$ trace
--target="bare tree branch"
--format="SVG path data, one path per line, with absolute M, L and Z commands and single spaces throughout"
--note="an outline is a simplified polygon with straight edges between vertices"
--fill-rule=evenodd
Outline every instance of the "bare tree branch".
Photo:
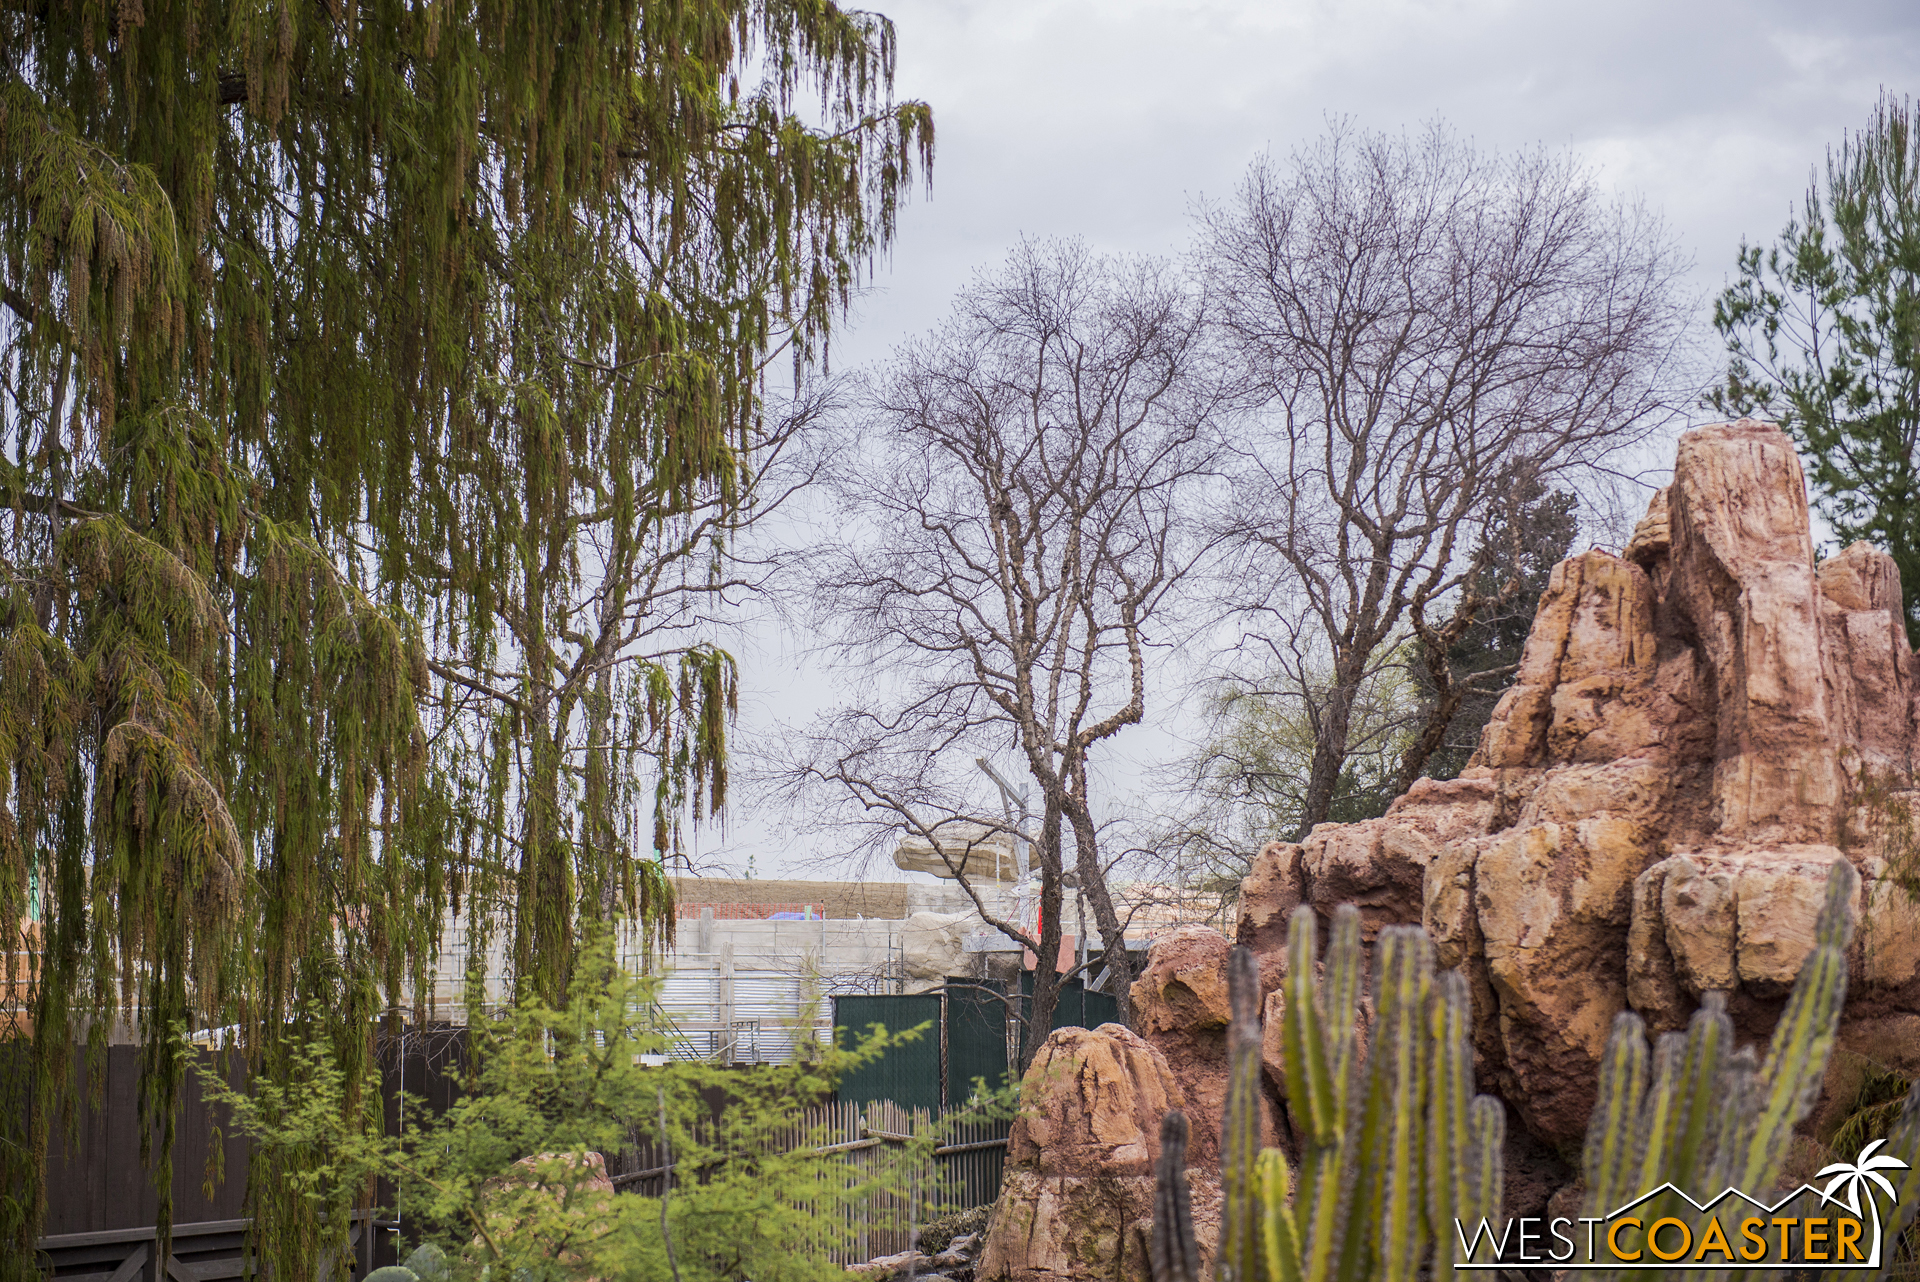
M 1233 502 L 1218 524 L 1248 617 L 1285 611 L 1312 623 L 1312 642 L 1291 677 L 1317 740 L 1298 837 L 1327 818 L 1348 753 L 1355 700 L 1372 671 L 1412 633 L 1458 634 L 1489 601 L 1472 589 L 1476 539 L 1518 478 L 1572 484 L 1600 473 L 1610 457 L 1668 424 L 1685 403 L 1677 368 L 1684 313 L 1676 286 L 1682 266 L 1661 226 L 1641 210 L 1610 203 L 1574 163 L 1536 151 L 1505 158 L 1481 154 L 1439 125 L 1417 138 L 1364 135 L 1338 125 L 1314 147 L 1284 162 L 1257 161 L 1233 201 L 1203 210 L 1203 260 L 1220 327 L 1237 357 L 1246 394 L 1257 406 L 1240 449 Z M 1450 601 L 1452 618 L 1430 630 L 1427 610 Z
M 1043 959 L 1035 982 L 1034 1027 L 1044 1036 L 1057 988 L 1066 839 L 1105 947 L 1108 984 L 1126 1018 L 1133 975 L 1100 847 L 1099 810 L 1088 767 L 1091 750 L 1144 719 L 1149 701 L 1147 654 L 1153 628 L 1169 623 L 1203 546 L 1182 508 L 1212 466 L 1222 393 L 1208 361 L 1201 300 L 1162 263 L 1098 259 L 1078 245 L 1024 243 L 1001 270 L 959 296 L 951 319 L 927 341 L 905 345 L 866 392 L 858 448 L 845 457 L 833 480 L 854 528 L 839 548 L 813 558 L 815 600 L 844 660 L 900 683 L 823 724 L 788 770 L 790 782 L 830 780 L 866 821 L 932 836 L 940 821 L 960 819 L 1005 831 L 968 764 L 980 753 L 1013 753 L 1037 791 L 1038 823 L 1031 836 L 1041 886 L 1038 929 L 997 919 L 961 868 L 952 871 L 988 921 Z

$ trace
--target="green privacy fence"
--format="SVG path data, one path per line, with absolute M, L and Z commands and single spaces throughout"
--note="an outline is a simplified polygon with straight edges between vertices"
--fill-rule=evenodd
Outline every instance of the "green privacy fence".
M 879 1058 L 843 1076 L 836 1092 L 839 1107 L 859 1110 L 864 1118 L 875 1108 L 902 1110 L 942 1130 L 941 1146 L 933 1151 L 940 1197 L 954 1207 L 978 1206 L 993 1201 L 1002 1179 L 1008 1122 L 966 1119 L 967 1105 L 982 1085 L 993 1090 L 1007 1081 L 1017 1057 L 1021 1027 L 1014 1010 L 1023 1017 L 1030 1004 L 1031 975 L 1021 986 L 953 977 L 938 993 L 840 996 L 833 998 L 835 1038 L 846 1047 L 876 1024 L 891 1033 L 917 1028 L 915 1039 L 891 1046 Z M 1094 1026 L 1115 1019 L 1118 1006 L 1110 995 L 1086 992 L 1078 981 L 1063 986 L 1052 1027 Z M 859 1133 L 863 1139 L 877 1141 L 901 1138 L 866 1121 Z
M 843 1075 L 836 1096 L 844 1102 L 890 1101 L 904 1108 L 938 1110 L 944 1105 L 941 1050 L 944 1000 L 940 994 L 908 995 L 843 996 L 834 998 L 835 1037 L 842 1047 L 850 1045 L 876 1025 L 891 1033 L 919 1029 L 916 1039 L 889 1046 L 883 1055 Z
M 1109 994 L 1086 990 L 1082 981 L 1074 980 L 1061 985 L 1050 1028 L 1078 1027 L 1091 1029 L 1118 1019 L 1117 1000 Z M 1021 1015 L 1023 1022 L 1030 1009 L 1034 974 L 1029 971 L 1021 975 Z
M 1010 1068 L 1007 1003 L 1004 986 L 950 981 L 947 990 L 945 1057 L 942 1076 L 949 1105 L 965 1103 L 976 1091 L 976 1083 L 983 1083 L 989 1091 L 1004 1083 Z
M 936 1110 L 963 1105 L 982 1082 L 990 1090 L 1003 1084 L 1017 1059 L 1023 1020 L 1030 1006 L 1032 975 L 1023 975 L 1017 999 L 1009 985 L 970 979 L 951 978 L 941 992 L 909 995 L 850 995 L 833 998 L 835 1035 L 841 1045 L 876 1024 L 892 1032 L 921 1028 L 918 1038 L 889 1048 L 883 1056 L 843 1077 L 836 1096 L 843 1101 L 889 1100 L 904 1107 Z M 1078 980 L 1063 985 L 1050 1027 L 1094 1027 L 1117 1019 L 1117 1003 L 1111 995 L 1086 991 Z M 1018 1019 L 1008 1018 L 1017 1000 Z

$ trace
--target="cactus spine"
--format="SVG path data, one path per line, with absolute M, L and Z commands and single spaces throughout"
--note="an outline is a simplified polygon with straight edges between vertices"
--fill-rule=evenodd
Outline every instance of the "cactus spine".
M 1229 973 L 1233 1009 L 1229 1086 L 1222 1138 L 1224 1201 L 1219 1282 L 1451 1282 L 1474 1228 L 1501 1215 L 1505 1114 L 1500 1101 L 1473 1093 L 1469 994 L 1459 974 L 1433 974 L 1431 944 L 1418 928 L 1388 928 L 1377 939 L 1373 1041 L 1363 1074 L 1356 1045 L 1361 953 L 1359 912 L 1345 905 L 1337 913 L 1318 986 L 1314 913 L 1303 906 L 1289 920 L 1288 973 L 1280 991 L 1281 1053 L 1290 1123 L 1301 1150 L 1297 1176 L 1278 1149 L 1259 1149 L 1261 1039 L 1257 968 L 1248 951 L 1236 948 Z M 1757 1193 L 1777 1184 L 1794 1127 L 1813 1106 L 1836 1036 L 1847 983 L 1846 956 L 1859 877 L 1839 860 L 1830 872 L 1815 941 L 1776 1028 L 1763 1066 L 1749 1049 L 1736 1050 L 1724 994 L 1708 993 L 1685 1033 L 1668 1033 L 1650 1050 L 1641 1018 L 1628 1011 L 1617 1018 L 1600 1067 L 1598 1092 L 1583 1159 L 1590 1216 L 1602 1216 L 1663 1183 L 1713 1193 L 1730 1185 Z M 1162 1164 L 1152 1258 L 1155 1282 L 1190 1282 L 1198 1270 L 1182 1165 L 1166 1163 L 1174 1129 L 1184 1159 L 1186 1123 L 1174 1113 L 1164 1131 Z M 1893 1130 L 1892 1151 L 1920 1153 L 1920 1091 L 1914 1091 Z M 1920 1168 L 1903 1173 L 1890 1244 L 1920 1208 Z M 1674 1195 L 1664 1195 L 1643 1216 L 1674 1215 L 1697 1227 L 1698 1216 Z M 1720 1279 L 1731 1273 L 1697 1269 L 1682 1276 Z
M 1764 1067 L 1757 1065 L 1751 1050 L 1736 1051 L 1724 993 L 1708 992 L 1685 1033 L 1664 1033 L 1649 1056 L 1643 1021 L 1631 1011 L 1617 1016 L 1602 1063 L 1583 1160 L 1588 1193 L 1585 1215 L 1600 1217 L 1668 1181 L 1699 1196 L 1732 1186 L 1756 1194 L 1773 1189 L 1779 1180 L 1794 1127 L 1812 1107 L 1834 1045 L 1847 985 L 1846 949 L 1852 933 L 1851 905 L 1860 881 L 1844 860 L 1833 864 L 1816 930 L 1816 944 L 1801 970 L 1773 1034 Z M 1696 1233 L 1706 1218 L 1669 1192 L 1635 1212 L 1649 1222 L 1664 1216 L 1680 1218 Z M 1728 1270 L 1696 1270 L 1682 1276 L 1714 1279 L 1733 1276 Z
M 1279 1015 L 1287 1101 L 1301 1153 L 1297 1181 L 1279 1149 L 1259 1149 L 1261 1046 L 1259 977 L 1251 953 L 1237 948 L 1228 971 L 1234 1018 L 1229 1037 L 1229 1080 L 1222 1138 L 1224 1203 L 1217 1277 L 1224 1282 L 1412 1282 L 1436 1262 L 1433 1277 L 1451 1277 L 1453 1218 L 1497 1215 L 1501 1196 L 1499 1155 L 1505 1116 L 1497 1100 L 1474 1096 L 1467 987 L 1459 975 L 1434 976 L 1430 943 L 1419 929 L 1393 927 L 1378 940 L 1373 1047 L 1362 1075 L 1356 1037 L 1361 977 L 1360 920 L 1350 905 L 1336 913 L 1321 982 L 1316 987 L 1316 929 L 1312 910 L 1301 908 L 1289 922 L 1289 965 Z M 1155 1247 L 1155 1282 L 1175 1282 L 1177 1275 Z M 1163 1189 L 1158 1205 L 1171 1207 Z

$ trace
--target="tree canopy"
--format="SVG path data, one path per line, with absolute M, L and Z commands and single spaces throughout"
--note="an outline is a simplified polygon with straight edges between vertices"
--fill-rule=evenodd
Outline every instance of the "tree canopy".
M 1259 406 L 1239 438 L 1234 498 L 1218 522 L 1220 544 L 1233 554 L 1227 592 L 1249 625 L 1254 671 L 1286 673 L 1316 742 L 1294 840 L 1331 818 L 1349 753 L 1358 692 L 1388 663 L 1407 630 L 1440 660 L 1486 603 L 1478 590 L 1490 547 L 1482 535 L 1528 483 L 1568 488 L 1605 472 L 1609 460 L 1673 419 L 1682 315 L 1677 255 L 1657 219 L 1607 197 L 1581 165 L 1538 149 L 1505 156 L 1483 152 L 1437 123 L 1418 136 L 1365 134 L 1341 124 L 1284 160 L 1259 158 L 1232 199 L 1203 209 L 1199 252 L 1223 336 Z M 1409 785 L 1452 715 L 1436 703 L 1437 726 L 1416 738 L 1399 783 Z
M 1466 768 L 1502 694 L 1513 683 L 1538 606 L 1556 564 L 1570 553 L 1578 528 L 1578 497 L 1570 492 L 1547 490 L 1536 481 L 1523 480 L 1484 526 L 1474 557 L 1477 581 L 1469 587 L 1484 603 L 1442 653 L 1424 641 L 1415 646 L 1417 661 L 1408 665 L 1426 712 L 1427 754 L 1414 770 L 1437 779 L 1454 779 Z M 1403 765 L 1392 794 L 1403 792 L 1411 777 Z
M 1021 243 L 998 270 L 981 273 L 929 336 L 902 344 L 868 385 L 847 450 L 830 472 L 847 524 L 833 546 L 812 554 L 814 608 L 842 658 L 884 678 L 865 682 L 793 748 L 780 773 L 789 790 L 822 788 L 827 815 L 885 841 L 902 827 L 944 853 L 943 826 L 1024 838 L 1033 849 L 1041 919 L 1036 927 L 998 917 L 961 866 L 948 865 L 987 921 L 1039 957 L 1058 958 L 1068 875 L 1079 884 L 1105 947 L 1098 978 L 1126 1020 L 1132 976 L 1122 915 L 1107 882 L 1116 854 L 1101 850 L 1098 754 L 1148 715 L 1148 651 L 1173 636 L 1181 589 L 1204 549 L 1179 518 L 1214 457 L 1221 387 L 1208 373 L 1201 297 L 1163 261 L 1099 257 L 1077 242 Z M 980 754 L 1007 754 L 1036 791 L 1034 823 L 1020 831 L 971 767 Z M 1023 1058 L 1030 1060 L 1050 1027 L 1057 975 L 1038 967 Z
M 284 1031 L 320 1017 L 345 1051 L 426 972 L 448 906 L 505 914 L 522 981 L 557 1001 L 570 979 L 574 922 L 584 904 L 670 923 L 660 863 L 682 824 L 724 801 L 733 662 L 703 629 L 703 603 L 733 584 L 729 536 L 754 511 L 759 452 L 786 421 L 762 408 L 767 362 L 811 366 L 933 148 L 931 112 L 891 97 L 894 37 L 887 21 L 817 0 L 442 0 L 93 3 L 0 3 L 0 483 L 6 588 L 0 604 L 0 920 L 31 920 L 32 1125 L 0 1146 L 0 1231 L 24 1247 L 39 1220 L 37 1168 L 63 1087 L 66 1037 L 130 1020 L 148 1050 L 148 1103 L 161 1128 L 154 1173 L 165 1189 L 175 1023 L 238 1025 L 258 1071 L 273 1075 Z M 273 1243 L 273 1198 L 261 1198 L 265 1240 Z

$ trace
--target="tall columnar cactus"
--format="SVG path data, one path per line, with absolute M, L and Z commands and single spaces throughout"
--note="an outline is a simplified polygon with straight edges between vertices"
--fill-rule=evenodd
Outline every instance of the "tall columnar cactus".
M 1391 928 L 1379 936 L 1371 1051 L 1362 1072 L 1356 1034 L 1361 979 L 1360 916 L 1350 905 L 1337 912 L 1322 979 L 1317 986 L 1314 913 L 1303 907 L 1290 920 L 1288 973 L 1283 990 L 1281 1053 L 1290 1119 L 1301 1150 L 1297 1184 L 1282 1152 L 1259 1147 L 1261 1040 L 1258 975 L 1250 953 L 1236 948 L 1229 973 L 1233 1010 L 1227 1104 L 1222 1137 L 1224 1207 L 1216 1276 L 1224 1282 L 1411 1282 L 1433 1258 L 1433 1277 L 1450 1277 L 1455 1216 L 1470 1222 L 1499 1213 L 1504 1115 L 1498 1101 L 1473 1095 L 1468 993 L 1459 975 L 1434 976 L 1430 943 L 1417 928 Z M 1192 1255 L 1177 1260 L 1170 1244 L 1191 1241 L 1191 1226 L 1181 1218 L 1163 1234 L 1157 1220 L 1153 1265 L 1156 1282 L 1191 1277 Z M 1184 1193 L 1184 1176 L 1164 1163 L 1158 1215 L 1176 1217 L 1172 1186 Z
M 1318 985 L 1314 917 L 1305 907 L 1290 919 L 1280 1041 L 1290 1123 L 1300 1148 L 1297 1176 L 1277 1149 L 1258 1149 L 1260 1034 L 1257 973 L 1250 953 L 1236 948 L 1229 974 L 1233 1008 L 1228 1095 L 1222 1138 L 1224 1207 L 1216 1274 L 1220 1282 L 1392 1282 L 1453 1279 L 1466 1233 L 1501 1216 L 1504 1110 L 1499 1101 L 1473 1093 L 1468 987 L 1457 973 L 1433 974 L 1431 944 L 1416 928 L 1389 928 L 1378 936 L 1371 1045 L 1362 1071 L 1356 1034 L 1360 978 L 1360 916 L 1350 905 L 1339 910 Z M 1781 1015 L 1764 1065 L 1750 1049 L 1737 1049 L 1723 994 L 1708 994 L 1686 1032 L 1665 1034 L 1650 1051 L 1640 1017 L 1622 1013 L 1606 1048 L 1584 1156 L 1589 1216 L 1601 1216 L 1665 1183 L 1708 1197 L 1730 1186 L 1761 1195 L 1778 1185 L 1794 1127 L 1813 1106 L 1833 1047 L 1846 991 L 1846 955 L 1858 875 L 1842 860 L 1831 871 L 1812 949 Z M 1185 1196 L 1185 1119 L 1171 1114 L 1164 1135 L 1152 1262 L 1156 1282 L 1192 1282 L 1198 1261 Z M 1915 1091 L 1895 1128 L 1890 1147 L 1904 1156 L 1920 1149 L 1920 1091 Z M 1920 1203 L 1920 1170 L 1906 1172 L 1889 1243 Z M 1677 1195 L 1666 1194 L 1635 1212 L 1645 1218 L 1699 1218 Z M 1702 1270 L 1684 1276 L 1718 1279 L 1721 1272 Z
M 1847 987 L 1846 949 L 1852 933 L 1851 908 L 1859 878 L 1846 861 L 1836 861 L 1829 875 L 1814 944 L 1776 1026 L 1764 1067 L 1749 1048 L 1736 1050 L 1724 993 L 1707 993 L 1686 1032 L 1664 1033 L 1650 1053 L 1642 1020 L 1630 1011 L 1617 1016 L 1604 1057 L 1583 1159 L 1588 1194 L 1585 1215 L 1603 1216 L 1666 1182 L 1702 1198 L 1732 1187 L 1760 1196 L 1778 1186 L 1794 1127 L 1814 1105 L 1834 1045 Z M 1680 1218 L 1697 1234 L 1706 1218 L 1670 1192 L 1634 1212 L 1649 1223 L 1666 1216 Z M 1686 1275 L 1699 1278 L 1733 1277 L 1731 1271 L 1699 1270 Z
M 1155 1282 L 1199 1282 L 1200 1269 L 1198 1246 L 1194 1236 L 1185 1164 L 1189 1127 L 1183 1112 L 1172 1109 L 1162 1120 L 1161 1149 L 1155 1170 L 1156 1180 L 1154 1221 L 1150 1249 L 1150 1266 Z
M 1887 1151 L 1909 1162 L 1908 1170 L 1891 1175 L 1897 1194 L 1891 1215 L 1883 1227 L 1890 1254 L 1902 1240 L 1920 1226 L 1920 1160 L 1915 1157 L 1920 1154 L 1920 1085 L 1908 1090 L 1904 1105 L 1889 1134 L 1886 1147 Z M 1827 1274 L 1828 1282 L 1851 1282 L 1853 1275 L 1843 1276 L 1838 1270 Z

